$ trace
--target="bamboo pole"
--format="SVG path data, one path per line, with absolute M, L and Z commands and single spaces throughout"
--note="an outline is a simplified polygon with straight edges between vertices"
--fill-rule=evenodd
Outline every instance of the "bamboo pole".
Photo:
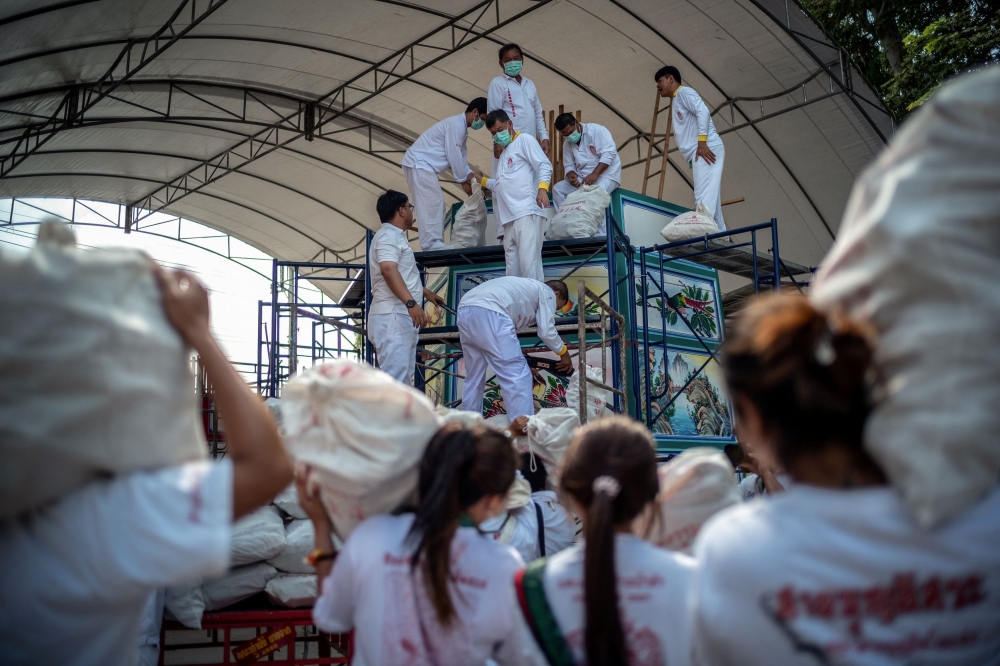
M 659 112 L 660 96 L 658 89 L 656 94 L 653 118 L 652 119 L 652 125 L 649 136 L 646 162 L 641 194 L 645 195 L 646 193 L 654 142 L 658 116 Z

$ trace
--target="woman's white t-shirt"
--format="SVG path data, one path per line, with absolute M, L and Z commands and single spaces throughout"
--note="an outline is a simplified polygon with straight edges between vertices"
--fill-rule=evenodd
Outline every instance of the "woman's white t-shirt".
M 686 556 L 658 548 L 630 534 L 617 534 L 615 541 L 615 560 L 619 606 L 630 666 L 683 666 L 689 663 L 689 631 L 688 592 L 694 569 L 694 561 Z M 549 604 L 576 663 L 585 665 L 584 544 L 579 544 L 553 556 L 546 565 L 543 585 Z
M 490 658 L 500 664 L 533 664 L 540 655 L 520 619 L 513 582 L 515 573 L 523 564 L 515 552 L 484 537 L 475 528 L 459 527 L 451 544 L 452 597 L 458 619 L 448 630 L 439 624 L 419 568 L 411 572 L 410 555 L 412 548 L 406 538 L 414 518 L 413 513 L 397 516 L 380 515 L 367 519 L 352 532 L 323 585 L 313 611 L 314 622 L 322 632 L 341 633 L 354 629 L 354 666 L 437 666 L 483 664 Z
M 996 489 L 976 506 L 939 529 L 927 532 L 918 526 L 895 491 L 889 486 L 849 490 L 826 489 L 796 484 L 786 492 L 733 507 L 712 518 L 703 528 L 693 550 L 699 565 L 693 592 L 694 612 L 693 644 L 697 664 L 784 665 L 988 664 L 1000 654 L 1000 489 Z

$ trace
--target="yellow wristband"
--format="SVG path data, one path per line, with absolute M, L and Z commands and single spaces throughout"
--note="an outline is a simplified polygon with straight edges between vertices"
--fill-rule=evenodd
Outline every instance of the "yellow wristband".
M 484 176 L 484 177 L 481 178 L 480 183 L 482 187 L 488 187 L 488 178 Z
M 561 351 L 556 354 L 561 357 L 562 356 L 566 355 L 568 352 L 568 348 L 564 343 L 564 345 Z
M 707 140 L 707 135 L 698 135 L 698 141 L 701 142 L 706 142 Z
M 540 182 L 538 185 L 538 189 L 543 189 L 547 191 L 548 191 L 549 187 L 549 183 L 545 182 Z

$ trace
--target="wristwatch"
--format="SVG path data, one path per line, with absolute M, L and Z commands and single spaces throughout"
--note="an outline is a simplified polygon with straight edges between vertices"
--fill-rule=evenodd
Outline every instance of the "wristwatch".
M 405 303 L 406 309 L 410 309 L 416 306 L 417 305 L 415 301 L 416 300 L 410 299 Z

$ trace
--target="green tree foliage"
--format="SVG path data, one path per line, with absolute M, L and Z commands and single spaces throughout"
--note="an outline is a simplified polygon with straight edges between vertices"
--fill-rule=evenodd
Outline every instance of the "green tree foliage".
M 899 120 L 928 98 L 946 78 L 973 67 L 1000 60 L 1000 0 L 800 0 L 801 4 L 827 32 L 850 54 L 856 65 L 881 96 L 890 112 Z

